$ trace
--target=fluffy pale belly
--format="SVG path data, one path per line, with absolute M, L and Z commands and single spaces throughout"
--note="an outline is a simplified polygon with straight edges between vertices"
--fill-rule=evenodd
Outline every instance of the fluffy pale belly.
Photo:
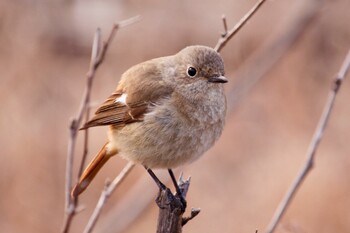
M 194 161 L 212 146 L 221 134 L 224 123 L 222 119 L 214 123 L 208 124 L 200 124 L 194 121 L 188 122 L 181 120 L 181 117 L 167 116 L 162 117 L 146 117 L 144 121 L 130 124 L 118 129 L 111 128 L 109 135 L 110 147 L 119 151 L 120 156 L 126 159 L 146 166 L 150 168 L 172 168 Z

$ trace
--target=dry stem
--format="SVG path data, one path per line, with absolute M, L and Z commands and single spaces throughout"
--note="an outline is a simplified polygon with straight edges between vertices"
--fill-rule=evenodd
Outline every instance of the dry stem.
M 74 215 L 75 215 L 78 202 L 78 198 L 73 198 L 70 194 L 72 186 L 73 168 L 74 157 L 74 153 L 78 131 L 85 111 L 88 116 L 88 111 L 86 111 L 90 101 L 91 89 L 95 71 L 94 65 L 97 59 L 100 42 L 100 30 L 98 29 L 95 34 L 92 50 L 91 60 L 90 65 L 89 71 L 87 74 L 87 81 L 86 86 L 80 107 L 78 112 L 77 117 L 72 120 L 70 126 L 70 137 L 68 145 L 68 152 L 66 166 L 66 187 L 65 191 L 66 201 L 66 215 L 64 223 L 62 232 L 66 233 L 68 232 Z M 84 143 L 84 152 L 82 161 L 80 167 L 82 167 L 86 157 L 85 150 L 87 153 L 87 143 Z M 85 141 L 87 142 L 88 133 L 85 133 Z M 81 173 L 81 171 L 78 172 Z
M 221 50 L 232 37 L 242 28 L 245 24 L 254 14 L 262 5 L 267 0 L 259 0 L 251 9 L 251 10 L 244 15 L 240 20 L 231 30 L 227 31 L 227 25 L 225 16 L 222 17 L 224 28 L 225 31 L 219 39 L 215 47 L 213 48 L 218 52 L 222 51 Z
M 115 190 L 124 179 L 127 176 L 134 166 L 133 162 L 128 162 L 127 164 L 114 180 L 109 184 L 106 183 L 106 184 L 103 190 L 96 206 L 93 213 L 92 214 L 84 231 L 84 233 L 91 233 L 97 221 L 104 206 L 108 199 Z
M 107 50 L 109 45 L 114 37 L 115 34 L 119 27 L 120 28 L 126 26 L 137 21 L 140 17 L 134 17 L 115 24 L 114 25 L 106 42 L 104 42 L 101 48 L 101 35 L 100 28 L 96 31 L 92 48 L 92 55 L 91 55 L 89 71 L 87 73 L 87 82 L 77 116 L 71 121 L 70 126 L 70 135 L 68 144 L 68 148 L 66 166 L 66 176 L 65 199 L 65 212 L 66 214 L 62 230 L 63 233 L 68 233 L 71 223 L 76 211 L 78 200 L 77 198 L 72 198 L 70 194 L 72 187 L 73 172 L 74 154 L 76 144 L 77 134 L 83 118 L 85 112 L 87 117 L 89 114 L 87 110 L 89 105 L 92 85 L 95 74 L 97 69 L 103 61 Z M 87 148 L 88 132 L 86 132 L 85 135 L 84 151 L 78 175 L 82 173 L 82 168 L 84 165 L 87 152 Z
M 296 193 L 305 179 L 307 175 L 313 167 L 316 151 L 319 145 L 328 122 L 331 113 L 334 105 L 335 99 L 343 81 L 346 76 L 350 66 L 350 49 L 336 77 L 335 78 L 326 102 L 321 116 L 308 149 L 306 156 L 306 160 L 301 169 L 282 200 L 277 208 L 273 217 L 267 228 L 266 233 L 273 233 L 275 229 Z
M 235 106 L 237 106 L 238 101 L 261 79 L 280 61 L 282 57 L 301 37 L 304 33 L 312 24 L 322 6 L 321 1 L 317 0 L 310 0 L 299 3 L 297 7 L 292 10 L 291 15 L 286 16 L 283 22 L 272 36 L 252 55 L 246 61 L 235 73 L 235 79 L 237 80 L 234 87 L 229 88 L 227 95 L 227 99 L 230 104 L 228 114 L 231 114 Z
M 184 225 L 195 217 L 200 213 L 200 209 L 192 209 L 190 217 L 182 217 L 185 211 L 179 194 L 172 194 L 170 190 L 167 188 L 164 190 L 160 190 L 156 200 L 157 204 L 159 208 L 158 220 L 157 229 L 156 233 L 181 233 Z M 182 173 L 181 175 L 178 184 L 183 198 L 187 198 L 186 197 L 189 187 L 191 179 L 183 180 Z

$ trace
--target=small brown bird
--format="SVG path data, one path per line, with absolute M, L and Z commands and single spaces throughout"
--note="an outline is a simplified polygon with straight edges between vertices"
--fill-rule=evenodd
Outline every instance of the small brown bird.
M 100 169 L 108 160 L 112 156 L 118 154 L 124 158 L 135 163 L 143 165 L 157 183 L 160 188 L 165 187 L 155 176 L 151 169 L 156 168 L 167 168 L 178 192 L 180 193 L 171 169 L 197 159 L 214 144 L 221 134 L 224 126 L 226 109 L 226 101 L 222 83 L 228 82 L 224 75 L 224 62 L 220 55 L 211 48 L 203 46 L 189 46 L 172 56 L 157 58 L 139 64 L 132 67 L 123 74 L 115 92 L 98 108 L 93 119 L 85 124 L 82 129 L 109 124 L 108 141 L 87 167 L 71 193 L 75 197 L 85 190 Z

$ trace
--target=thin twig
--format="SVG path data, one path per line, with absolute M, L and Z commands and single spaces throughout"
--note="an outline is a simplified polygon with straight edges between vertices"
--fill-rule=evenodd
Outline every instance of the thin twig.
M 228 31 L 228 29 L 226 17 L 225 15 L 222 15 L 222 19 L 223 23 L 224 31 L 221 35 L 221 37 L 225 37 L 227 35 Z
M 127 163 L 127 164 L 119 174 L 110 184 L 106 184 L 103 190 L 96 206 L 93 213 L 90 218 L 86 227 L 84 231 L 84 233 L 91 233 L 97 221 L 104 206 L 108 199 L 115 190 L 128 174 L 132 169 L 134 167 L 134 163 L 130 162 Z
M 95 33 L 93 43 L 91 56 L 89 70 L 87 74 L 87 85 L 89 89 L 89 92 L 91 92 L 93 77 L 94 79 L 94 73 L 96 72 L 92 71 L 95 69 L 94 64 L 96 64 L 99 55 L 101 50 L 101 32 L 100 28 L 98 28 Z M 88 130 L 87 128 L 84 132 L 84 144 L 83 155 L 80 164 L 79 170 L 77 175 L 77 179 L 79 179 L 83 171 L 85 164 L 86 159 L 88 152 Z M 85 121 L 89 121 L 90 109 L 90 93 L 86 96 L 85 103 L 86 105 L 84 106 L 85 112 Z
M 103 61 L 108 47 L 112 40 L 118 28 L 126 26 L 139 20 L 139 16 L 131 18 L 115 24 L 114 25 L 106 42 L 103 43 L 103 47 L 101 47 L 101 35 L 100 28 L 96 31 L 92 48 L 92 55 L 91 55 L 89 71 L 87 73 L 87 82 L 79 109 L 76 117 L 71 120 L 70 127 L 70 135 L 68 144 L 68 148 L 66 166 L 66 175 L 65 198 L 65 219 L 63 224 L 62 233 L 68 233 L 71 223 L 76 211 L 78 200 L 77 198 L 72 198 L 70 194 L 72 187 L 73 172 L 74 154 L 76 143 L 77 134 L 83 118 L 85 112 L 87 118 L 89 114 L 87 110 L 89 105 L 92 85 L 95 75 L 96 71 L 99 66 Z M 87 146 L 88 134 L 86 131 L 85 136 L 84 151 L 78 175 L 82 173 L 82 168 L 84 165 L 87 152 Z
M 301 38 L 304 33 L 312 24 L 317 17 L 322 7 L 322 1 L 318 0 L 301 1 L 297 6 L 290 10 L 289 15 L 286 15 L 280 25 L 265 43 L 247 59 L 245 63 L 236 70 L 234 74 L 236 81 L 234 87 L 229 87 L 227 95 L 227 100 L 230 104 L 228 110 L 228 114 L 231 114 L 242 98 L 252 89 L 254 85 L 266 75 L 277 63 L 281 61 L 284 54 Z
M 273 216 L 270 223 L 267 228 L 266 233 L 273 233 L 275 229 L 293 198 L 313 166 L 316 152 L 321 140 L 328 122 L 331 113 L 334 105 L 335 99 L 342 83 L 347 74 L 349 70 L 350 64 L 350 49 L 336 77 L 335 78 L 326 102 L 321 116 L 311 141 L 306 155 L 306 160 L 298 174 L 295 179 L 292 183 L 286 194 L 280 203 Z
M 77 117 L 72 120 L 70 126 L 70 136 L 68 146 L 68 152 L 66 166 L 66 187 L 65 191 L 66 199 L 66 214 L 62 232 L 66 233 L 68 232 L 74 215 L 75 215 L 78 202 L 78 197 L 73 198 L 70 194 L 72 185 L 74 154 L 77 136 L 78 131 L 85 111 L 89 105 L 92 85 L 95 72 L 94 63 L 95 65 L 98 54 L 100 42 L 100 31 L 98 28 L 95 34 L 90 62 L 90 66 L 89 70 L 87 74 L 87 81 L 83 96 L 82 101 L 80 105 Z M 82 161 L 80 167 L 82 167 L 86 157 L 85 152 L 87 150 L 87 146 L 84 142 L 84 152 Z M 87 140 L 87 132 L 85 135 L 85 140 Z M 81 171 L 78 172 L 81 173 Z
M 149 206 L 149 204 L 153 199 L 155 194 L 158 190 L 156 185 L 154 185 L 154 181 L 147 176 L 141 176 L 137 182 L 129 190 L 125 190 L 125 193 L 118 204 L 113 206 L 104 217 L 100 219 L 99 227 L 97 232 L 103 233 L 104 232 L 109 232 L 112 228 L 114 233 L 120 233 L 124 232 L 134 223 L 135 219 L 141 215 Z M 161 172 L 156 176 L 166 184 L 170 179 L 168 173 Z M 127 216 L 124 212 L 128 212 Z M 142 193 L 142 195 L 139 194 Z
M 108 39 L 103 44 L 102 50 L 97 58 L 97 60 L 94 65 L 95 69 L 93 70 L 96 70 L 102 62 L 103 61 L 108 48 L 112 41 L 118 29 L 127 26 L 136 22 L 140 20 L 140 16 L 136 16 L 119 22 L 114 24 L 110 32 Z
M 184 226 L 186 224 L 200 213 L 201 209 L 199 208 L 192 208 L 191 211 L 191 215 L 188 217 L 183 217 L 182 220 L 182 226 Z
M 259 0 L 252 8 L 249 12 L 245 14 L 235 26 L 229 31 L 221 36 L 218 41 L 215 47 L 213 48 L 218 52 L 222 51 L 221 50 L 232 37 L 241 29 L 244 25 L 254 14 L 262 5 L 267 0 Z M 224 26 L 225 28 L 225 18 L 223 18 Z

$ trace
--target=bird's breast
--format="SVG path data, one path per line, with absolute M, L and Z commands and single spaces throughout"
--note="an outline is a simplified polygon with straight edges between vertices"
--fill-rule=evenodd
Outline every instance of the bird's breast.
M 194 102 L 179 101 L 174 98 L 169 98 L 158 104 L 155 104 L 145 116 L 142 122 L 133 123 L 111 133 L 110 138 L 116 145 L 122 156 L 137 163 L 140 163 L 151 168 L 173 168 L 195 160 L 211 147 L 220 136 L 223 128 L 226 109 L 225 99 L 218 101 L 211 101 L 209 98 L 204 101 Z

